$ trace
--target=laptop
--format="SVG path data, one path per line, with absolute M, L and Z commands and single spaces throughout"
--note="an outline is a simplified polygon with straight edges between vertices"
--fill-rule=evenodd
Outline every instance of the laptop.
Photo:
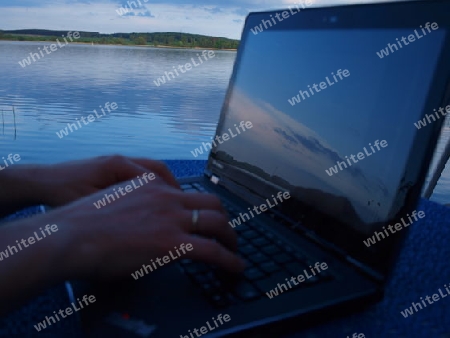
M 231 335 L 280 337 L 285 330 L 299 330 L 328 318 L 360 310 L 380 300 L 404 238 L 411 226 L 427 215 L 417 204 L 444 118 L 438 108 L 449 105 L 450 51 L 450 1 L 423 1 L 340 6 L 320 8 L 303 8 L 299 5 L 284 10 L 250 13 L 246 20 L 232 75 L 218 124 L 216 134 L 203 176 L 179 180 L 185 192 L 209 192 L 219 196 L 230 215 L 230 225 L 238 233 L 239 253 L 248 263 L 245 273 L 237 278 L 206 264 L 184 259 L 120 286 L 104 286 L 98 291 L 96 313 L 87 324 L 88 336 L 141 337 L 222 337 Z M 426 121 L 425 126 L 416 127 L 417 121 Z

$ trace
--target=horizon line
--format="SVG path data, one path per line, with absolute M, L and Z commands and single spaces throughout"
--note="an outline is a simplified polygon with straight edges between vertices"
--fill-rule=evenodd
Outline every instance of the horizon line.
M 155 34 L 162 33 L 179 34 L 183 34 L 196 35 L 206 37 L 221 38 L 231 40 L 240 41 L 240 39 L 236 39 L 220 36 L 205 35 L 201 34 L 194 33 L 178 32 L 174 31 L 170 32 L 170 31 L 147 32 L 120 32 L 108 33 L 94 32 L 96 31 L 70 30 L 65 29 L 63 30 L 59 30 L 39 28 L 33 28 L 11 29 L 1 29 L 0 27 L 0 31 L 5 32 L 17 31 L 34 30 L 38 30 L 52 32 L 68 32 L 91 33 L 95 33 L 104 35 L 123 34 Z

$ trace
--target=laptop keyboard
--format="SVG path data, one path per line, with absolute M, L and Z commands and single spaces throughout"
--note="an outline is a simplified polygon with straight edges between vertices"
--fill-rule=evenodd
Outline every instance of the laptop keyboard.
M 273 234 L 260 227 L 250 220 L 235 227 L 238 237 L 238 254 L 247 262 L 247 266 L 243 274 L 236 276 L 210 265 L 186 259 L 180 261 L 181 268 L 195 284 L 199 286 L 213 306 L 221 308 L 266 297 L 266 293 L 277 287 L 278 283 L 286 283 L 286 277 L 289 281 L 292 276 L 304 275 L 304 269 L 312 276 L 309 266 L 317 262 L 305 254 L 294 250 Z M 293 290 L 312 286 L 332 278 L 325 270 L 294 287 L 291 281 Z M 180 187 L 186 192 L 208 192 L 205 188 L 198 183 L 184 184 Z M 227 210 L 231 219 L 238 218 L 239 211 L 223 201 L 223 205 Z

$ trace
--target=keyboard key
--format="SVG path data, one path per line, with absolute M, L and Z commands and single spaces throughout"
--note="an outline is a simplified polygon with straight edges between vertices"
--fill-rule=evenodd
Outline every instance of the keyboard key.
M 238 215 L 238 210 L 230 204 L 226 202 L 221 203 L 225 206 L 226 206 L 226 209 L 232 213 L 238 216 L 237 213 Z
M 210 299 L 217 295 L 220 295 L 222 291 L 221 289 L 216 286 L 212 284 L 203 284 L 202 287 L 203 292 L 206 297 Z
M 210 276 L 205 274 L 197 274 L 199 275 L 194 275 L 194 279 L 200 284 L 206 284 L 210 282 L 211 280 Z
M 273 258 L 276 262 L 281 264 L 284 263 L 289 262 L 293 260 L 290 256 L 284 253 L 280 253 L 282 254 L 278 254 L 274 256 L 273 257 Z
M 281 247 L 284 248 L 286 245 L 282 240 L 278 239 L 274 241 L 276 242 L 275 243 Z
M 273 244 L 262 248 L 261 247 L 262 252 L 267 253 L 265 254 L 271 255 L 276 254 L 281 252 L 279 248 Z
M 238 303 L 239 302 L 241 301 L 237 299 L 233 294 L 229 293 L 227 295 L 227 299 L 229 303 L 229 305 L 233 305 Z
M 293 248 L 289 246 L 284 246 L 283 249 L 284 251 L 289 253 L 293 254 L 294 252 Z
M 192 185 L 190 184 L 183 184 L 180 186 L 182 190 L 188 189 L 192 189 Z
M 290 272 L 291 272 L 293 276 L 297 276 L 301 274 L 304 275 L 304 270 L 307 269 L 307 266 L 298 262 L 293 262 L 285 265 L 285 268 Z
M 245 238 L 250 239 L 256 238 L 260 236 L 257 232 L 253 230 L 250 230 L 248 231 L 243 232 L 242 231 L 241 236 Z
M 194 279 L 200 284 L 206 284 L 212 282 L 215 278 L 212 272 L 207 272 L 209 273 L 201 274 L 194 275 Z
M 253 267 L 253 268 L 248 269 L 244 272 L 244 276 L 249 280 L 256 280 L 264 277 L 265 276 L 263 272 L 257 268 Z
M 269 258 L 260 252 L 253 254 L 248 257 L 249 259 L 250 260 L 255 263 L 260 263 L 269 260 Z
M 246 224 L 240 224 L 242 225 L 237 225 L 234 229 L 240 234 L 241 234 L 247 231 L 251 231 L 251 228 Z
M 257 252 L 257 248 L 250 244 L 248 244 L 239 248 L 239 252 L 243 254 L 245 256 L 247 256 L 253 253 Z
M 265 272 L 268 273 L 272 273 L 280 270 L 280 268 L 275 262 L 271 261 L 260 264 L 260 268 Z
M 264 246 L 271 243 L 267 240 L 267 239 L 263 237 L 259 237 L 259 238 L 254 239 L 251 241 L 253 245 L 255 245 L 259 247 Z
M 256 299 L 260 297 L 260 292 L 248 282 L 244 281 L 242 281 L 236 285 L 233 291 L 235 295 L 239 298 L 243 300 L 251 300 Z
M 228 306 L 229 304 L 229 302 L 226 296 L 227 295 L 223 295 L 219 294 L 218 295 L 214 295 L 211 299 L 212 302 L 215 307 L 219 308 L 223 308 Z
M 239 237 L 238 238 L 237 242 L 238 246 L 243 246 L 249 243 L 245 238 Z
M 192 188 L 188 189 L 183 189 L 183 192 L 188 193 L 198 193 L 198 190 L 194 189 L 195 188 Z
M 265 231 L 264 234 L 267 238 L 272 239 L 276 237 L 271 233 L 267 231 Z
M 273 273 L 270 277 L 260 280 L 254 282 L 254 283 L 259 290 L 264 293 L 268 292 L 273 289 L 277 287 L 278 283 L 282 284 L 283 282 L 289 288 L 285 279 L 288 278 L 288 280 L 292 277 L 287 273 L 283 271 L 280 271 L 274 274 Z
M 243 278 L 242 274 L 237 274 L 228 272 L 224 270 L 219 269 L 215 272 L 217 273 L 217 280 L 221 282 L 222 282 L 222 286 L 226 288 L 231 287 L 235 284 L 243 280 Z
M 309 259 L 307 256 L 302 253 L 298 252 L 294 252 L 293 254 L 296 259 L 300 261 L 305 262 Z
M 198 183 L 193 183 L 193 186 L 198 190 L 202 192 L 206 192 L 206 190 L 203 186 Z
M 314 284 L 322 280 L 321 279 L 319 276 L 320 275 L 313 276 L 311 272 L 309 270 L 308 275 L 311 278 L 306 277 L 306 275 L 305 274 L 305 279 L 304 283 L 307 284 Z

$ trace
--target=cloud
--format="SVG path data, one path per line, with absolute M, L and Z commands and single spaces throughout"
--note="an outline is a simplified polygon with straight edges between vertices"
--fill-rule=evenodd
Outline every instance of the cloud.
M 152 13 L 148 10 L 144 11 L 146 12 L 141 12 L 137 15 L 142 16 L 153 18 L 155 18 L 155 16 L 151 14 Z
M 233 10 L 233 13 L 240 16 L 244 16 L 249 15 L 247 14 L 251 11 L 249 9 L 245 8 L 240 8 Z
M 212 7 L 214 8 L 204 8 L 205 10 L 206 11 L 212 14 L 223 13 L 223 10 L 221 8 L 217 7 Z

